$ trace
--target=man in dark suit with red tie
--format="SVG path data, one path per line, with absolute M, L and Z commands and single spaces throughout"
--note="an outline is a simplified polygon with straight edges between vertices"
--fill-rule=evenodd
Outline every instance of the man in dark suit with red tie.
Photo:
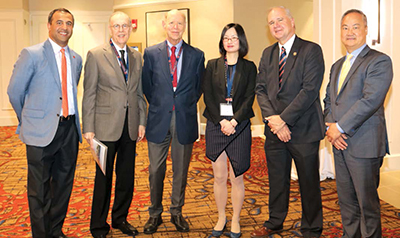
M 299 179 L 302 207 L 301 231 L 304 237 L 319 237 L 322 231 L 322 206 L 319 179 L 319 144 L 324 135 L 324 129 L 322 111 L 320 103 L 319 92 L 322 83 L 324 71 L 324 64 L 322 51 L 319 45 L 301 39 L 295 35 L 295 22 L 288 9 L 283 7 L 275 7 L 269 10 L 268 23 L 271 34 L 279 41 L 264 50 L 260 63 L 256 89 L 257 98 L 265 121 L 265 148 L 269 179 L 269 220 L 265 222 L 261 228 L 252 232 L 250 237 L 265 237 L 281 231 L 288 211 L 290 187 L 290 177 L 292 158 L 295 162 Z
M 147 48 L 144 53 L 143 80 L 143 90 L 149 104 L 149 108 L 146 132 L 148 143 L 150 165 L 149 174 L 151 205 L 149 209 L 150 217 L 144 228 L 144 233 L 149 234 L 156 232 L 158 227 L 162 222 L 161 215 L 163 211 L 162 200 L 167 156 L 171 144 L 171 153 L 173 177 L 170 212 L 172 222 L 178 231 L 183 232 L 189 231 L 189 225 L 181 214 L 184 203 L 187 174 L 194 141 L 198 138 L 197 103 L 201 94 L 200 82 L 204 71 L 204 52 L 185 43 L 182 39 L 186 26 L 186 20 L 185 15 L 177 10 L 172 10 L 167 13 L 163 22 L 163 26 L 166 32 L 167 39 L 159 44 Z

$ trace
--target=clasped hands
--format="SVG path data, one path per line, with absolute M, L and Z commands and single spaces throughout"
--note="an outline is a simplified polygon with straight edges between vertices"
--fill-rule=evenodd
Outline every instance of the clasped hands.
M 265 118 L 268 122 L 268 124 L 267 124 L 270 128 L 271 132 L 277 136 L 282 142 L 288 142 L 291 138 L 291 132 L 287 125 L 285 121 L 283 121 L 279 115 L 273 115 Z
M 229 136 L 235 133 L 236 133 L 235 127 L 236 127 L 238 123 L 237 122 L 235 119 L 231 119 L 230 121 L 226 119 L 224 119 L 220 121 L 221 128 L 221 132 L 227 136 Z
M 346 139 L 347 139 L 346 135 L 340 132 L 338 128 L 336 123 L 325 123 L 325 124 L 328 128 L 328 129 L 325 134 L 326 134 L 327 139 L 336 149 L 340 150 L 344 150 L 346 149 L 348 145 L 345 140 Z

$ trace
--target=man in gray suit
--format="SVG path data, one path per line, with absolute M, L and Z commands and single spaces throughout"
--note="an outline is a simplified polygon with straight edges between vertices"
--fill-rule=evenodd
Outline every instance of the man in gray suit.
M 392 80 L 393 74 L 391 59 L 387 55 L 369 48 L 366 44 L 366 37 L 368 32 L 367 19 L 364 13 L 355 9 L 345 12 L 341 20 L 341 40 L 347 51 L 346 55 L 333 64 L 330 75 L 330 81 L 326 90 L 324 117 L 328 129 L 326 133 L 327 139 L 332 143 L 334 152 L 337 189 L 343 224 L 343 237 L 381 237 L 380 203 L 377 189 L 379 185 L 380 167 L 383 161 L 383 157 L 389 152 L 384 110 L 384 101 Z
M 134 176 L 136 143 L 145 136 L 146 110 L 147 106 L 142 91 L 141 73 L 142 69 L 142 59 L 140 53 L 126 45 L 132 30 L 131 19 L 124 12 L 115 12 L 110 16 L 109 27 L 111 37 L 110 41 L 89 51 L 85 65 L 83 108 L 83 130 L 85 139 L 91 144 L 94 136 L 108 147 L 106 167 L 106 175 L 102 173 L 100 168 L 96 163 L 96 173 L 90 227 L 91 232 L 94 237 L 105 237 L 110 229 L 107 219 L 110 203 L 112 184 L 113 168 L 116 154 L 117 154 L 116 169 L 116 180 L 114 202 L 112 213 L 112 227 L 120 230 L 125 234 L 134 236 L 139 232 L 127 222 L 127 218 L 133 195 L 134 187 Z
M 66 237 L 61 230 L 65 218 L 72 189 L 78 150 L 78 141 L 81 141 L 81 135 L 77 103 L 77 89 L 82 67 L 82 58 L 68 47 L 68 42 L 73 33 L 74 17 L 66 8 L 54 9 L 49 15 L 47 27 L 49 32 L 49 39 L 42 43 L 23 49 L 15 65 L 8 89 L 9 99 L 17 115 L 19 123 L 16 132 L 21 140 L 26 146 L 26 150 L 28 166 L 28 198 L 32 233 L 32 237 Z

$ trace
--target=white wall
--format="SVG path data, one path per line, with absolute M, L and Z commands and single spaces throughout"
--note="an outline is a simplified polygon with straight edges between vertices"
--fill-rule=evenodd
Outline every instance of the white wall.
M 0 9 L 0 93 L 0 125 L 14 125 L 18 123 L 14 112 L 8 99 L 7 88 L 12 72 L 13 66 L 22 48 L 29 44 L 29 20 L 29 13 L 21 9 Z

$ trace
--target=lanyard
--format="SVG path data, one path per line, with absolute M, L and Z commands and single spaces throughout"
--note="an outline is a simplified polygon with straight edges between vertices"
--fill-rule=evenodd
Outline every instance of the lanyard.
M 171 79 L 172 80 L 173 80 L 173 76 L 176 70 L 177 70 L 177 66 L 182 52 L 183 46 L 183 44 L 180 48 L 179 53 L 178 51 L 178 56 L 176 56 L 176 61 L 174 67 L 172 67 L 171 61 L 171 57 L 169 53 L 169 50 L 168 53 L 168 60 L 170 69 Z M 172 54 L 172 51 L 167 42 L 168 41 L 165 41 L 168 48 L 171 52 Z
M 124 74 L 126 80 L 128 77 L 128 71 L 124 64 L 123 65 L 122 60 L 113 43 L 111 39 L 110 40 L 110 44 L 117 57 L 119 62 L 120 62 L 121 67 Z M 128 60 L 126 61 L 127 65 L 129 64 Z
M 227 94 L 226 99 L 227 103 L 232 102 L 232 93 L 233 81 L 235 73 L 236 67 L 236 63 L 234 66 L 233 64 L 232 73 L 229 72 L 229 68 L 226 57 L 225 55 L 225 75 L 227 90 Z

